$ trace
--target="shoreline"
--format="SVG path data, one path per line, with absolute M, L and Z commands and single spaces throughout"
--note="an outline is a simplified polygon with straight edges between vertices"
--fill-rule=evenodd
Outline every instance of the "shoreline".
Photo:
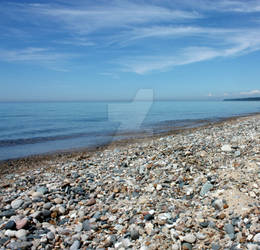
M 159 138 L 178 134 L 186 132 L 190 132 L 205 128 L 212 126 L 217 126 L 227 122 L 235 122 L 239 119 L 245 119 L 260 115 L 260 112 L 253 113 L 222 118 L 219 118 L 215 120 L 194 120 L 199 121 L 203 124 L 198 123 L 199 125 L 191 127 L 167 127 L 167 132 L 161 132 L 150 135 L 151 134 L 137 133 L 129 133 L 132 137 L 124 139 L 112 140 L 112 142 L 95 146 L 77 148 L 73 149 L 61 150 L 40 154 L 36 154 L 23 157 L 14 158 L 12 159 L 0 160 L 0 179 L 3 174 L 14 173 L 23 171 L 27 170 L 31 168 L 35 168 L 40 167 L 44 165 L 50 165 L 54 163 L 63 162 L 75 158 L 86 157 L 82 155 L 87 154 L 87 157 L 96 152 L 102 151 L 106 149 L 110 149 L 114 147 L 127 147 L 127 146 L 137 142 L 143 142 L 148 141 Z
M 259 250 L 260 244 L 260 114 L 243 117 L 238 117 L 196 128 L 173 131 L 167 135 L 158 135 L 152 138 L 140 139 L 131 142 L 120 141 L 96 150 L 66 155 L 62 154 L 58 157 L 43 161 L 28 161 L 27 168 L 14 169 L 8 174 L 1 175 L 0 194 L 0 248 L 9 249 L 107 249 L 111 250 L 132 249 L 150 250 L 165 249 L 177 250 L 206 249 L 240 249 Z

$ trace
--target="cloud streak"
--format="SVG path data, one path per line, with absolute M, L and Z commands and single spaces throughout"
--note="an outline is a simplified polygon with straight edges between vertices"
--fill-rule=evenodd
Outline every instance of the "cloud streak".
M 260 12 L 260 1 L 258 0 L 250 0 L 246 1 L 242 0 L 220 0 L 216 1 L 208 0 L 195 0 L 197 1 L 191 0 L 181 0 L 183 1 L 178 1 L 179 4 L 183 6 L 189 7 L 193 9 L 199 10 L 210 11 L 226 12 L 243 13 L 251 13 L 256 12 L 254 13 Z
M 130 57 L 120 61 L 125 71 L 134 72 L 138 74 L 144 74 L 155 70 L 163 71 L 174 67 L 213 59 L 218 57 L 221 58 L 237 56 L 250 53 L 254 51 L 260 50 L 260 33 L 255 30 L 233 30 L 201 28 L 194 27 L 196 28 L 189 27 L 186 29 L 170 29 L 166 28 L 165 32 L 161 32 L 164 28 L 160 27 L 160 32 L 154 31 L 152 34 L 145 34 L 145 36 L 174 36 L 174 38 L 179 38 L 185 36 L 191 35 L 191 33 L 195 34 L 198 36 L 202 37 L 206 36 L 212 38 L 207 47 L 197 46 L 192 46 L 181 49 L 172 51 L 170 56 L 168 55 L 164 56 L 160 55 Z M 215 43 L 211 42 L 215 39 Z M 216 45 L 221 44 L 221 47 Z M 209 46 L 213 44 L 214 46 Z
M 155 71 L 162 71 L 169 70 L 174 67 L 213 59 L 238 56 L 260 50 L 260 38 L 259 27 L 243 28 L 222 25 L 218 27 L 207 23 L 214 12 L 226 12 L 243 13 L 260 12 L 260 0 L 243 1 L 239 0 L 221 0 L 217 1 L 205 0 L 178 0 L 161 2 L 157 1 L 112 1 L 98 5 L 90 1 L 79 1 L 75 3 L 60 0 L 46 3 L 4 3 L 0 12 L 6 19 L 31 24 L 29 30 L 26 24 L 20 34 L 39 29 L 39 37 L 57 36 L 53 39 L 47 41 L 45 46 L 41 42 L 38 47 L 30 43 L 30 38 L 26 41 L 23 49 L 1 50 L 0 60 L 10 62 L 30 62 L 48 65 L 68 61 L 75 57 L 85 58 L 80 63 L 89 63 L 87 55 L 90 52 L 99 56 L 103 52 L 102 60 L 111 65 L 111 61 L 125 71 L 143 74 Z M 58 45 L 76 49 L 73 54 L 60 52 Z M 9 31 L 15 36 L 14 28 Z
M 65 53 L 58 53 L 50 49 L 46 48 L 45 48 L 28 47 L 28 48 L 12 50 L 2 49 L 0 49 L 0 61 L 2 61 L 12 63 L 16 62 L 17 63 L 32 63 L 36 64 L 41 65 L 55 71 L 60 71 L 65 72 L 69 71 L 63 66 L 72 58 L 77 56 L 76 55 Z

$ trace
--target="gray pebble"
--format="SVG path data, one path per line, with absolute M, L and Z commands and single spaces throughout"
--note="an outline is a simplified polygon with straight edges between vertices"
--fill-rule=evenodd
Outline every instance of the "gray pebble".
M 202 187 L 200 193 L 201 196 L 203 196 L 207 194 L 213 187 L 213 186 L 210 182 L 206 182 Z
M 18 199 L 11 202 L 11 207 L 16 210 L 17 209 L 25 202 L 21 199 Z
M 70 248 L 70 250 L 78 250 L 80 247 L 80 242 L 81 241 L 78 240 L 74 241 Z

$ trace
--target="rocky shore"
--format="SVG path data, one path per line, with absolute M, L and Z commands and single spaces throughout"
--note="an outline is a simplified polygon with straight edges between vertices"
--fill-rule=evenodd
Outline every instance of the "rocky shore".
M 246 249 L 255 250 L 260 249 L 260 115 L 186 131 L 181 133 L 116 147 L 112 147 L 89 154 L 81 154 L 65 161 L 55 162 L 18 172 L 2 175 L 0 187 L 0 249 L 121 249 L 189 249 Z

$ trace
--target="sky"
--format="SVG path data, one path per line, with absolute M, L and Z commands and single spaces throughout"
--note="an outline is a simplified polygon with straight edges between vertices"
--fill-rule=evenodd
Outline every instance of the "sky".
M 260 0 L 150 0 L 125 0 L 80 0 L 76 1 L 66 0 L 0 0 L 0 101 L 54 101 L 131 100 L 140 89 L 152 89 L 156 100 L 211 100 L 236 97 L 260 96 Z

